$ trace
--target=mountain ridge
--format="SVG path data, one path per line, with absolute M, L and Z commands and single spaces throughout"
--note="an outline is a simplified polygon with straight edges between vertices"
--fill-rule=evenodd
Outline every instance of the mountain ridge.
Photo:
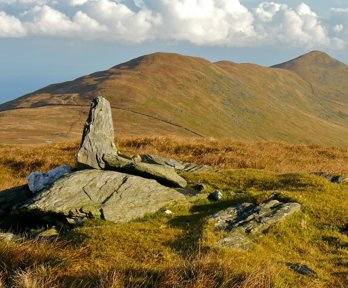
M 241 64 L 228 61 L 211 62 L 202 58 L 160 52 L 142 56 L 114 66 L 106 70 L 97 72 L 62 83 L 53 84 L 6 103 L 0 105 L 0 124 L 6 123 L 5 118 L 16 118 L 15 109 L 21 109 L 26 122 L 33 123 L 33 126 L 40 127 L 40 114 L 61 112 L 55 115 L 59 123 L 63 113 L 67 108 L 72 122 L 64 121 L 64 126 L 75 126 L 68 132 L 61 128 L 56 131 L 51 126 L 48 140 L 54 142 L 66 139 L 75 139 L 80 132 L 76 130 L 87 111 L 90 101 L 96 96 L 104 95 L 111 103 L 114 113 L 116 131 L 123 135 L 137 136 L 152 135 L 167 135 L 193 137 L 233 138 L 237 140 L 257 141 L 264 140 L 277 140 L 296 143 L 348 146 L 348 123 L 347 94 L 345 89 L 348 78 L 348 66 L 321 52 L 314 51 L 284 63 L 269 67 L 248 63 Z M 28 109 L 34 109 L 37 113 L 36 118 L 29 114 Z M 326 71 L 317 59 L 327 64 Z M 24 133 L 28 139 L 33 128 Z M 55 133 L 61 133 L 64 137 L 53 137 Z M 315 68 L 320 72 L 312 75 Z M 327 81 L 318 81 L 325 76 Z M 5 128 L 0 134 L 5 135 Z M 334 60 L 340 63 L 333 65 Z

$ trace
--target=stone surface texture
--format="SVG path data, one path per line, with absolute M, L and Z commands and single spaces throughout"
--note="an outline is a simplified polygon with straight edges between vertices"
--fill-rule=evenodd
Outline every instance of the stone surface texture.
M 80 166 L 98 169 L 105 169 L 105 164 L 103 157 L 106 154 L 117 154 L 117 150 L 114 141 L 114 130 L 112 118 L 112 112 L 110 104 L 104 97 L 97 97 L 92 102 L 88 118 L 84 128 L 82 140 L 79 151 L 78 150 L 77 160 Z
M 46 173 L 44 173 L 40 171 L 36 172 L 32 172 L 27 178 L 28 182 L 28 186 L 31 192 L 35 193 L 40 191 L 50 186 L 56 181 L 65 175 L 69 173 L 71 173 L 71 167 L 67 165 L 57 167 L 51 170 Z
M 212 172 L 217 170 L 212 167 L 207 165 L 203 165 L 186 162 L 183 162 L 168 158 L 158 156 L 149 154 L 142 154 L 141 157 L 141 162 L 152 164 L 165 165 L 174 168 L 179 174 L 182 173 L 189 173 L 208 172 Z
M 277 200 L 270 200 L 262 204 L 258 205 L 250 203 L 245 203 L 232 207 L 228 208 L 217 213 L 212 216 L 215 222 L 215 227 L 217 231 L 223 231 L 227 232 L 227 236 L 219 240 L 219 244 L 222 246 L 241 248 L 248 248 L 252 242 L 253 238 L 260 236 L 276 223 L 288 217 L 301 209 L 301 205 L 297 203 L 283 203 Z
M 157 180 L 162 184 L 170 186 L 179 187 L 186 187 L 187 183 L 186 180 L 179 176 L 174 168 L 166 165 L 145 163 L 143 162 L 137 162 L 132 159 L 128 159 L 117 155 L 105 155 L 104 159 L 106 164 L 107 169 L 112 170 L 119 171 L 131 174 L 153 179 Z
M 37 194 L 31 199 L 25 203 L 13 209 L 13 213 L 17 214 L 35 212 L 60 214 L 67 218 L 69 223 L 79 222 L 77 221 L 87 217 L 104 219 L 118 223 L 127 222 L 132 220 L 157 211 L 165 206 L 172 205 L 178 203 L 186 203 L 186 199 L 184 195 L 175 190 L 161 185 L 154 180 L 147 179 L 118 172 L 93 169 L 80 171 L 67 175 L 59 180 L 49 189 Z

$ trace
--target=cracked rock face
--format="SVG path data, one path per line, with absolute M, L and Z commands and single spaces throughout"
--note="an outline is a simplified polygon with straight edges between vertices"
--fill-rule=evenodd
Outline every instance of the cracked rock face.
M 107 169 L 112 170 L 118 171 L 156 180 L 160 183 L 167 186 L 176 187 L 180 187 L 184 188 L 187 184 L 186 180 L 177 174 L 176 170 L 172 167 L 166 165 L 138 162 L 113 155 L 105 155 L 104 159 L 106 164 Z
M 217 231 L 223 231 L 227 232 L 227 236 L 219 240 L 219 244 L 223 246 L 239 248 L 248 248 L 251 246 L 253 238 L 261 236 L 272 226 L 288 217 L 301 209 L 301 205 L 297 203 L 283 203 L 277 200 L 270 200 L 262 204 L 258 205 L 250 203 L 245 203 L 228 208 L 213 215 L 213 219 L 215 220 L 215 226 Z
M 105 169 L 105 164 L 103 157 L 106 154 L 117 154 L 117 150 L 114 141 L 114 131 L 112 117 L 112 112 L 110 104 L 104 97 L 97 97 L 92 101 L 88 119 L 84 127 L 82 140 L 77 157 L 78 164 L 82 167 L 86 167 L 98 169 Z
M 157 181 L 112 171 L 93 170 L 79 171 L 68 175 L 55 182 L 51 188 L 36 195 L 21 206 L 14 207 L 12 213 L 19 214 L 34 212 L 53 214 L 59 214 L 67 218 L 69 223 L 86 217 L 103 219 L 117 223 L 127 222 L 132 220 L 157 211 L 165 206 L 186 202 L 185 196 L 173 189 L 160 185 Z

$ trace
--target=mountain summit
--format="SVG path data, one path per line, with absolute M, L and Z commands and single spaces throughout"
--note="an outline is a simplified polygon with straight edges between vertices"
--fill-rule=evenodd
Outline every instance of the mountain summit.
M 348 66 L 345 64 L 333 58 L 324 52 L 316 51 L 311 52 L 292 60 L 272 67 L 286 69 L 295 72 L 308 82 L 320 88 L 324 89 L 328 94 L 326 96 L 332 100 L 338 100 L 348 104 L 347 90 L 348 92 Z
M 7 103 L 0 105 L 0 133 L 3 143 L 21 142 L 25 141 L 33 143 L 61 141 L 80 138 L 80 130 L 89 107 L 92 98 L 102 95 L 110 101 L 113 111 L 116 134 L 135 136 L 168 135 L 191 137 L 199 137 L 232 138 L 238 140 L 279 140 L 296 143 L 305 143 L 348 146 L 348 88 L 348 66 L 321 52 L 315 51 L 292 60 L 272 67 L 264 67 L 253 64 L 239 64 L 227 61 L 212 63 L 204 59 L 169 53 L 154 53 L 115 66 L 107 70 L 94 73 L 68 82 L 51 85 Z

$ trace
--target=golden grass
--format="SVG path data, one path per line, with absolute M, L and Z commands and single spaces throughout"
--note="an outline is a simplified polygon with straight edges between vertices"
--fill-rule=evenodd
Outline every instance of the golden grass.
M 82 225 L 63 233 L 62 238 L 52 242 L 27 240 L 15 243 L 0 242 L 0 287 L 185 287 L 189 288 L 208 287 L 260 288 L 273 287 L 334 287 L 345 288 L 348 278 L 348 237 L 340 233 L 348 222 L 348 185 L 337 185 L 317 176 L 309 175 L 308 172 L 325 171 L 337 174 L 348 174 L 348 150 L 340 148 L 327 148 L 316 146 L 292 145 L 273 142 L 255 143 L 189 139 L 153 138 L 118 138 L 119 148 L 127 153 L 152 153 L 177 159 L 211 165 L 226 170 L 220 173 L 186 174 L 185 178 L 191 182 L 202 182 L 212 189 L 220 189 L 224 195 L 224 201 L 216 204 L 203 200 L 194 203 L 192 207 L 169 207 L 175 214 L 166 216 L 159 212 L 131 223 L 116 225 L 105 221 L 91 220 Z M 216 236 L 207 217 L 213 213 L 230 205 L 244 201 L 262 202 L 272 193 L 288 201 L 296 201 L 302 204 L 302 211 L 271 229 L 266 236 L 257 241 L 254 248 L 249 251 L 221 248 L 216 245 Z M 0 190 L 26 183 L 24 178 L 29 172 L 40 169 L 46 171 L 58 165 L 67 164 L 74 166 L 78 143 L 69 143 L 43 146 L 0 146 Z M 301 276 L 289 269 L 285 263 L 297 263 L 306 264 L 317 271 L 318 277 Z
M 338 175 L 348 175 L 348 148 L 324 147 L 316 145 L 293 145 L 280 142 L 237 142 L 230 140 L 215 140 L 191 138 L 157 137 L 129 137 L 117 139 L 119 148 L 126 153 L 134 154 L 147 153 L 170 157 L 183 161 L 209 165 L 223 169 L 234 169 L 245 168 L 260 169 L 280 173 L 302 172 L 306 173 L 319 172 L 326 172 Z M 60 143 L 61 144 L 24 146 L 18 145 L 0 145 L 0 189 L 4 189 L 25 183 L 25 178 L 30 172 L 38 170 L 46 171 L 64 163 L 76 166 L 75 157 L 78 147 L 78 142 Z

